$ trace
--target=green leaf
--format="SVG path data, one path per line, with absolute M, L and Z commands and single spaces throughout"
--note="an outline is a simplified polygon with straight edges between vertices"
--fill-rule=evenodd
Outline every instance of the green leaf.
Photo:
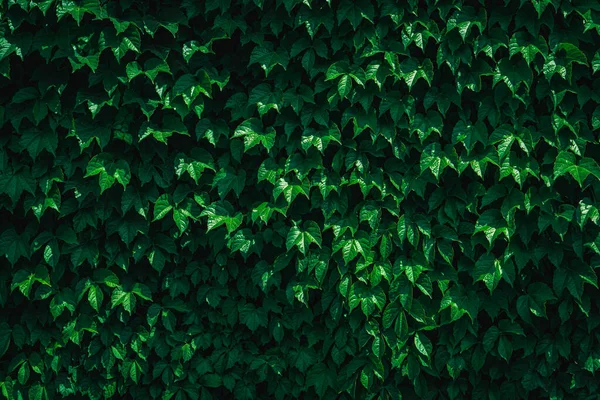
M 1 324 L 0 322 L 0 357 L 5 355 L 9 347 L 10 343 L 11 331 L 12 333 L 11 328 L 6 322 L 2 322 Z
M 248 102 L 250 104 L 255 104 L 258 109 L 260 117 L 263 117 L 269 110 L 273 109 L 279 112 L 283 104 L 283 98 L 280 92 L 272 92 L 271 86 L 266 83 L 262 83 L 251 90 Z M 259 130 L 262 130 L 262 124 L 259 124 Z
M 17 172 L 5 172 L 0 175 L 0 193 L 7 193 L 13 202 L 18 201 L 24 191 L 35 194 L 36 186 L 36 182 L 29 172 L 24 169 Z
M 583 183 L 588 176 L 592 175 L 598 179 L 600 179 L 600 167 L 597 162 L 593 159 L 585 157 L 581 159 L 577 166 L 575 154 L 563 151 L 558 154 L 554 164 L 554 175 L 555 179 L 568 173 L 577 181 L 580 186 L 583 186 Z
M 296 245 L 302 254 L 306 255 L 310 243 L 314 243 L 321 248 L 322 237 L 321 239 L 321 232 L 318 224 L 313 221 L 306 221 L 301 228 L 297 226 L 293 226 L 287 234 L 286 247 L 288 251 Z
M 36 159 L 42 150 L 46 150 L 54 156 L 58 145 L 58 137 L 55 131 L 50 129 L 39 130 L 33 129 L 25 130 L 19 140 L 20 146 L 26 150 L 30 154 L 33 159 Z
M 433 351 L 433 346 L 427 336 L 420 332 L 416 332 L 414 338 L 414 342 L 415 346 L 420 353 L 429 359 L 430 359 Z
M 350 68 L 349 64 L 345 61 L 338 61 L 330 66 L 326 72 L 326 80 L 332 80 L 344 75 L 348 74 L 350 72 Z
M 240 251 L 246 257 L 250 252 L 255 244 L 254 236 L 249 229 L 243 229 L 238 231 L 237 231 L 235 235 L 229 240 L 228 245 L 232 252 Z
M 38 383 L 36 383 L 30 387 L 28 391 L 29 399 L 32 400 L 46 400 L 49 398 L 46 389 Z
M 475 264 L 475 268 L 473 272 L 473 276 L 476 282 L 479 281 L 483 281 L 491 294 L 498 285 L 502 277 L 502 268 L 499 260 L 495 259 L 493 255 L 489 254 L 486 254 L 481 256 Z
M 292 356 L 292 359 L 295 367 L 301 372 L 307 372 L 308 368 L 315 364 L 317 360 L 317 356 L 315 353 L 314 349 L 303 346 L 295 350 Z
M 491 326 L 486 332 L 484 336 L 483 337 L 483 346 L 486 352 L 488 352 L 492 349 L 494 348 L 496 342 L 500 336 L 501 333 L 499 329 L 495 326 Z
M 171 196 L 168 194 L 162 194 L 156 201 L 154 205 L 154 215 L 153 222 L 161 219 L 165 217 L 173 208 Z
M 356 2 L 347 2 L 341 3 L 337 11 L 337 16 L 338 24 L 341 24 L 344 20 L 348 20 L 355 31 L 364 18 L 372 23 L 375 16 L 375 10 L 370 1 L 359 0 Z
M 439 143 L 432 143 L 425 148 L 421 154 L 421 158 L 420 163 L 421 173 L 428 169 L 430 169 L 434 176 L 438 179 L 443 169 L 448 164 Z
M 587 58 L 583 52 L 576 46 L 570 43 L 561 43 L 556 47 L 555 52 L 564 52 L 566 60 L 568 64 L 576 63 L 588 66 Z
M 343 75 L 338 82 L 338 92 L 340 97 L 342 98 L 346 98 L 349 94 L 352 88 L 352 81 L 349 75 Z
M 7 257 L 8 261 L 13 265 L 22 257 L 29 258 L 30 254 L 29 245 L 29 238 L 24 234 L 19 235 L 13 228 L 9 228 L 0 234 L 0 244 L 1 254 Z
M 487 144 L 488 136 L 487 129 L 483 123 L 479 121 L 474 124 L 466 123 L 461 120 L 455 126 L 452 133 L 452 141 L 454 144 L 459 143 L 463 143 L 468 153 L 472 151 L 476 143 L 479 142 L 485 145 Z
M 277 181 L 273 190 L 273 196 L 275 201 L 283 194 L 284 197 L 288 204 L 292 203 L 298 195 L 303 195 L 307 198 L 309 198 L 309 187 L 308 182 L 304 181 L 299 184 L 292 183 L 284 178 L 282 178 Z
M 237 127 L 232 138 L 244 137 L 244 142 L 245 152 L 256 145 L 261 144 L 269 151 L 274 146 L 276 134 L 274 127 L 263 128 L 261 121 L 255 118 L 250 119 L 245 121 Z
M 207 232 L 216 228 L 222 225 L 225 225 L 229 234 L 233 232 L 241 225 L 243 218 L 242 212 L 236 212 L 231 204 L 227 201 L 220 201 L 211 204 L 203 210 L 200 216 L 208 216 Z
M 289 62 L 289 56 L 282 46 L 277 50 L 273 50 L 271 46 L 266 46 L 266 43 L 263 43 L 263 46 L 255 46 L 250 56 L 249 66 L 256 63 L 260 65 L 265 72 L 265 76 L 268 76 L 271 71 L 279 64 L 285 71 Z
M 122 305 L 123 309 L 131 315 L 134 311 L 136 306 L 136 299 L 133 293 L 123 291 L 120 287 L 113 290 L 111 297 L 111 308 L 115 308 L 120 305 Z
M 246 179 L 246 174 L 245 170 L 241 169 L 237 171 L 230 167 L 226 167 L 218 171 L 212 185 L 217 187 L 219 195 L 223 200 L 232 189 L 238 198 L 245 187 Z
M 94 285 L 93 285 L 89 287 L 88 296 L 88 300 L 91 306 L 98 312 L 99 312 L 103 301 L 104 295 L 102 291 L 98 286 Z
M 185 124 L 183 124 L 181 120 L 171 114 L 168 114 L 163 117 L 162 125 L 160 126 L 149 122 L 145 122 L 140 126 L 139 135 L 139 142 L 150 136 L 151 136 L 160 142 L 167 144 L 167 139 L 174 134 L 179 134 L 189 136 L 188 130 Z
M 209 98 L 212 98 L 212 92 L 210 79 L 208 75 L 205 71 L 199 70 L 195 75 L 189 74 L 185 74 L 178 78 L 173 87 L 173 97 L 182 96 L 185 104 L 189 107 L 200 94 L 203 94 Z
M 267 318 L 266 317 L 266 313 L 262 308 L 257 309 L 253 304 L 245 304 L 239 308 L 240 322 L 244 323 L 251 331 L 255 331 L 260 326 L 266 327 Z
M 323 363 L 319 363 L 311 367 L 307 373 L 306 378 L 306 385 L 310 387 L 314 386 L 317 393 L 321 398 L 324 396 L 328 388 L 332 387 L 333 388 L 336 382 L 336 374 Z
M 186 171 L 195 182 L 197 184 L 205 169 L 209 169 L 215 172 L 215 165 L 211 154 L 207 151 L 201 148 L 194 148 L 190 153 L 189 157 L 183 153 L 178 153 L 175 157 L 175 171 L 178 177 L 181 177 Z
M 498 348 L 498 352 L 503 359 L 504 359 L 508 362 L 511 357 L 513 350 L 513 346 L 509 339 L 505 335 L 501 335 L 499 341 Z
M 151 301 L 152 301 L 152 293 L 150 289 L 147 285 L 141 283 L 137 283 L 133 285 L 132 292 L 134 294 L 138 297 L 144 300 Z
M 30 369 L 29 365 L 26 361 L 25 363 L 23 363 L 19 369 L 18 374 L 18 381 L 21 385 L 25 385 L 29 379 L 30 375 Z
M 137 360 L 133 360 L 131 364 L 129 371 L 129 377 L 137 384 L 139 381 L 142 374 L 141 366 L 138 364 Z
M 342 252 L 343 256 L 345 262 L 348 263 L 353 260 L 357 257 L 359 253 L 363 253 L 364 251 L 360 242 L 356 239 L 352 238 L 352 239 L 347 240 L 343 246 Z
M 593 73 L 596 73 L 599 69 L 600 71 L 600 51 L 597 51 L 594 56 L 594 57 L 592 61 L 592 67 Z
M 131 174 L 129 164 L 123 159 L 115 160 L 111 154 L 107 153 L 100 153 L 92 158 L 87 165 L 86 172 L 84 178 L 99 175 L 99 183 L 102 193 L 113 185 L 115 181 L 121 184 L 125 190 L 131 179 Z

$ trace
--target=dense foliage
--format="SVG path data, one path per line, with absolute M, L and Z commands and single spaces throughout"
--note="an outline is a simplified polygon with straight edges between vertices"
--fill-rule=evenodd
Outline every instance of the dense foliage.
M 596 197 L 600 195 L 600 79 L 600 3 L 590 0 L 423 1 L 367 0 L 120 0 L 2 0 L 0 12 L 0 388 L 6 399 L 92 398 L 181 399 L 401 399 L 598 399 L 600 359 L 600 293 L 595 269 L 600 265 L 600 217 Z

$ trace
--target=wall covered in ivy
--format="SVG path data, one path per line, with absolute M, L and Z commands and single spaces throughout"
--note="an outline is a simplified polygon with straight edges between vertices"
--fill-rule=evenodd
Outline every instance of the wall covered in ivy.
M 598 399 L 600 359 L 600 292 L 595 271 L 600 264 L 600 165 L 600 52 L 600 3 L 588 0 L 529 0 L 483 1 L 439 0 L 167 0 L 1 0 L 0 7 L 0 391 L 6 400 L 89 399 Z

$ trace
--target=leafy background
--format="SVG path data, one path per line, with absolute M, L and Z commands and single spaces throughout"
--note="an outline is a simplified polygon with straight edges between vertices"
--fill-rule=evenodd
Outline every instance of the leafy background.
M 597 399 L 600 362 L 597 266 L 600 252 L 598 223 L 600 98 L 599 3 L 590 0 L 422 1 L 213 0 L 195 1 L 2 0 L 0 4 L 0 364 L 0 388 L 5 399 L 100 398 L 221 399 L 289 398 L 390 399 Z

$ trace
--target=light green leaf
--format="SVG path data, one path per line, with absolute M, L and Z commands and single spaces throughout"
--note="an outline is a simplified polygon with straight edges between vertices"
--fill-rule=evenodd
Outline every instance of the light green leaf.
M 87 165 L 86 172 L 84 178 L 99 175 L 99 182 L 102 193 L 113 185 L 115 181 L 119 182 L 125 189 L 131 178 L 129 165 L 124 159 L 115 160 L 111 154 L 107 153 L 100 153 L 92 158 Z
M 363 253 L 364 251 L 360 242 L 353 238 L 348 240 L 347 240 L 343 246 L 342 251 L 344 262 L 348 263 L 354 259 L 359 253 Z
M 153 222 L 161 219 L 165 217 L 173 208 L 171 196 L 168 194 L 162 194 L 156 201 L 154 205 L 154 217 Z
M 558 154 L 554 164 L 554 175 L 555 179 L 567 173 L 569 173 L 582 187 L 584 181 L 590 174 L 594 176 L 598 179 L 600 179 L 600 167 L 597 162 L 593 159 L 585 157 L 581 159 L 578 165 L 576 163 L 576 157 L 572 153 L 563 151 Z
M 104 296 L 102 291 L 99 286 L 93 285 L 89 287 L 88 296 L 88 300 L 91 306 L 98 312 L 99 312 L 101 306 L 103 301 Z
M 352 88 L 352 81 L 349 75 L 343 75 L 339 81 L 338 84 L 338 92 L 340 96 L 342 99 L 347 97 L 350 92 Z
M 427 336 L 421 332 L 417 332 L 414 336 L 414 344 L 418 351 L 429 359 L 430 359 L 433 350 L 433 346 L 431 342 Z
M 286 241 L 286 246 L 288 251 L 296 245 L 302 254 L 306 255 L 310 243 L 314 243 L 320 247 L 321 245 L 321 232 L 318 224 L 313 221 L 306 221 L 301 228 L 297 226 L 293 226 L 288 233 Z
M 200 216 L 208 216 L 207 232 L 216 228 L 222 225 L 225 225 L 229 234 L 233 232 L 241 225 L 243 218 L 242 212 L 236 212 L 231 204 L 227 201 L 220 201 L 211 204 L 203 210 Z
M 256 118 L 251 118 L 241 123 L 236 129 L 234 133 L 233 138 L 243 137 L 245 149 L 246 153 L 251 148 L 261 143 L 269 152 L 275 143 L 276 133 L 274 127 L 269 127 L 264 129 L 260 120 Z
M 440 174 L 447 163 L 445 159 L 444 154 L 441 148 L 439 143 L 436 142 L 429 145 L 425 148 L 421 154 L 421 158 L 420 163 L 421 173 L 428 169 L 430 169 L 434 176 L 439 179 Z

